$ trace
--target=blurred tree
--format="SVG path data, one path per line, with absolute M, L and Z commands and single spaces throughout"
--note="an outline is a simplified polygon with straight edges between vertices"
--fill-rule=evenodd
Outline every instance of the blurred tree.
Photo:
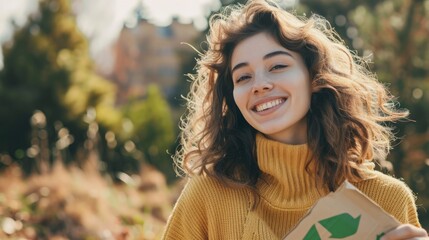
M 41 0 L 38 13 L 32 16 L 24 27 L 16 32 L 12 41 L 3 46 L 4 58 L 4 67 L 0 73 L 0 152 L 9 152 L 15 159 L 22 160 L 27 159 L 26 150 L 31 144 L 30 134 L 31 130 L 30 118 L 35 110 L 39 110 L 46 114 L 48 133 L 51 145 L 55 140 L 56 133 L 54 125 L 61 126 L 70 130 L 73 135 L 74 143 L 70 146 L 72 151 L 82 146 L 85 138 L 88 124 L 84 122 L 84 116 L 89 107 L 95 108 L 97 121 L 105 128 L 117 128 L 121 119 L 121 113 L 113 108 L 115 97 L 115 87 L 104 79 L 96 75 L 92 61 L 89 56 L 87 40 L 77 28 L 74 17 L 71 12 L 70 0 Z M 55 124 L 59 122 L 63 124 Z
M 168 103 L 164 98 L 157 85 L 149 85 L 145 99 L 132 101 L 128 105 L 124 107 L 124 115 L 132 121 L 133 128 L 128 137 L 134 141 L 136 149 L 142 151 L 145 161 L 150 164 L 155 166 L 167 175 L 167 178 L 171 180 L 175 176 L 172 165 L 171 157 L 168 155 L 167 150 L 172 147 L 174 140 L 174 132 L 173 122 L 170 109 Z

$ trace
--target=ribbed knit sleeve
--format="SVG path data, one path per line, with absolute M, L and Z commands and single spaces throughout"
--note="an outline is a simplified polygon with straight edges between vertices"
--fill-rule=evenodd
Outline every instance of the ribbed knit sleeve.
M 377 176 L 376 178 L 364 181 L 355 185 L 369 197 L 377 203 L 387 212 L 393 216 L 402 223 L 408 223 L 421 228 L 418 218 L 414 195 L 409 187 L 403 182 L 397 179 L 376 171 L 374 171 Z
M 204 194 L 203 184 L 199 181 L 195 179 L 190 179 L 186 185 L 176 203 L 172 213 L 170 216 L 164 233 L 162 239 L 171 240 L 194 240 L 207 239 L 207 218 L 205 206 L 205 202 L 203 198 Z

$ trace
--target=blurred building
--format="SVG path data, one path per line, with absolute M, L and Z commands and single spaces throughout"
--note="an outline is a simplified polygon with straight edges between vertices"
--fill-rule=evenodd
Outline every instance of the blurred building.
M 145 95 L 145 90 L 147 85 L 153 83 L 157 83 L 167 97 L 172 94 L 179 79 L 184 77 L 181 73 L 181 69 L 182 65 L 181 61 L 182 57 L 181 54 L 196 54 L 189 46 L 182 44 L 182 42 L 191 43 L 201 34 L 191 23 L 187 24 L 180 23 L 175 19 L 172 24 L 166 27 L 159 27 L 147 22 L 146 20 L 141 20 L 136 27 L 123 29 L 113 49 L 115 60 L 112 71 L 105 76 L 117 84 L 118 89 L 117 104 L 121 104 L 130 99 L 139 98 Z

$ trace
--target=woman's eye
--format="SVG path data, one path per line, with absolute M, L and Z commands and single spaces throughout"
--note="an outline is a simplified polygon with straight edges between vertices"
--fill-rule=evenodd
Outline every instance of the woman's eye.
M 271 66 L 270 71 L 286 68 L 288 66 L 286 65 L 276 65 L 272 67 Z
M 238 83 L 245 80 L 250 78 L 250 76 L 246 75 L 240 77 L 234 82 Z

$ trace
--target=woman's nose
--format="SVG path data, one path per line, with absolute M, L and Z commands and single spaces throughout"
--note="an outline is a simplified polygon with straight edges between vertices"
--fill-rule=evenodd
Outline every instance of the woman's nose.
M 263 76 L 257 76 L 256 78 L 255 76 L 254 82 L 252 88 L 252 92 L 254 93 L 258 93 L 271 90 L 273 88 L 273 84 L 272 83 L 267 77 Z

